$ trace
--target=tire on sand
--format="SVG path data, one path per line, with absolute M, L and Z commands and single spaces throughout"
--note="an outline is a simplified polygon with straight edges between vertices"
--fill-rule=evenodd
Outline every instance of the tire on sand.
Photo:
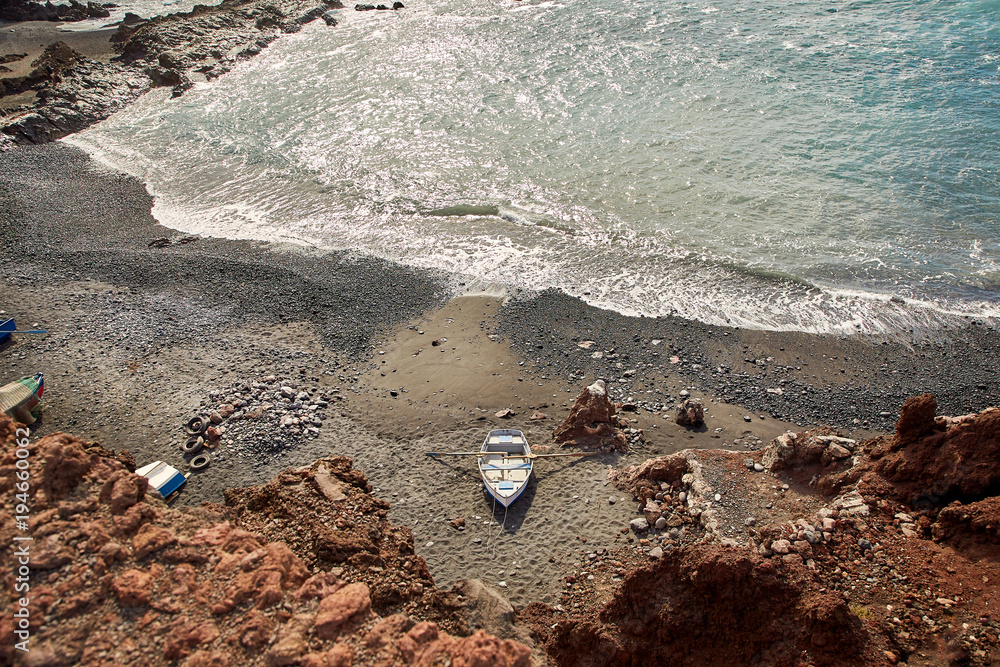
M 199 471 L 208 467 L 211 462 L 211 459 L 208 454 L 203 452 L 193 457 L 189 463 L 190 470 L 195 471 Z
M 208 420 L 199 416 L 195 416 L 186 423 L 185 430 L 189 435 L 194 436 L 201 435 L 208 428 Z
M 182 451 L 186 454 L 194 455 L 200 452 L 204 446 L 205 442 L 204 438 L 200 436 L 191 436 L 181 447 Z

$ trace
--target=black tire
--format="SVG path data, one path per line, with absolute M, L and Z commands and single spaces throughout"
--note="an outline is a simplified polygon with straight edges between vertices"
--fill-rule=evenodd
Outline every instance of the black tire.
M 193 471 L 198 471 L 207 468 L 212 461 L 207 453 L 201 453 L 192 458 L 189 464 L 189 468 Z
M 185 426 L 185 430 L 189 435 L 193 436 L 202 435 L 208 426 L 208 419 L 197 416 L 189 420 Z
M 192 436 L 180 447 L 185 454 L 194 455 L 201 451 L 205 443 L 203 436 Z

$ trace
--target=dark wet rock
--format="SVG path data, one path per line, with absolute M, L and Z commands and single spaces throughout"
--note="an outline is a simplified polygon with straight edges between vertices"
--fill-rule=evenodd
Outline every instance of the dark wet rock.
M 155 86 L 176 86 L 182 84 L 183 80 L 181 74 L 176 70 L 159 67 L 155 67 L 146 69 L 146 73 Z
M 54 5 L 50 3 L 43 4 L 29 0 L 5 0 L 0 6 L 0 21 L 16 22 L 29 21 L 73 22 L 96 18 L 105 18 L 110 16 L 110 12 L 103 6 L 94 2 L 89 2 L 85 5 L 75 0 L 70 0 L 69 4 L 60 4 Z

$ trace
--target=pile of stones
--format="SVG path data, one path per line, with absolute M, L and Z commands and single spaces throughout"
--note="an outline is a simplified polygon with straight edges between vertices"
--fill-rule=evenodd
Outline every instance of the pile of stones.
M 228 389 L 212 391 L 202 402 L 197 415 L 209 423 L 203 435 L 208 447 L 218 447 L 213 457 L 220 461 L 227 453 L 261 459 L 273 458 L 304 440 L 319 437 L 330 404 L 343 399 L 338 389 L 326 391 L 300 384 L 292 379 L 268 375 L 257 381 L 233 383 Z

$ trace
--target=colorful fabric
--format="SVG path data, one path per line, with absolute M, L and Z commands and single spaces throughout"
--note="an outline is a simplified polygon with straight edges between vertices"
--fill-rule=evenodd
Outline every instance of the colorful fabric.
M 43 375 L 39 373 L 31 377 L 25 377 L 0 388 L 0 410 L 15 420 L 29 426 L 35 422 L 37 417 L 32 413 L 39 405 L 44 389 Z

